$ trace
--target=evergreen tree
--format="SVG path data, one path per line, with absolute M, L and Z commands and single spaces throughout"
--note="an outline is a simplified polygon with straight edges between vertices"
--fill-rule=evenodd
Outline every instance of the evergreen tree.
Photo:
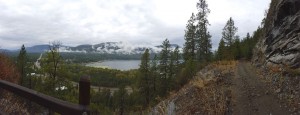
M 141 75 L 140 78 L 141 79 L 139 83 L 140 83 L 140 91 L 143 96 L 144 98 L 145 96 L 145 105 L 148 105 L 150 103 L 150 99 L 152 96 L 151 97 L 152 92 L 149 90 L 151 90 L 150 87 L 151 84 L 149 83 L 151 82 L 150 75 L 151 75 L 150 72 L 150 58 L 149 49 L 146 49 L 146 50 L 141 59 L 141 62 L 139 70 Z
M 242 56 L 243 57 L 247 59 L 249 59 L 250 56 L 251 58 L 252 52 L 251 45 L 251 41 L 252 41 L 249 33 L 247 33 L 247 36 L 242 40 L 240 44 Z
M 27 86 L 28 82 L 27 80 L 26 71 L 27 55 L 26 50 L 24 45 L 22 45 L 21 49 L 17 58 L 18 58 L 17 63 L 18 68 L 20 72 L 21 77 L 20 81 L 20 85 L 28 87 Z M 30 80 L 29 81 L 30 83 Z
M 185 65 L 184 67 L 181 71 L 178 80 L 177 78 L 177 83 L 181 86 L 185 85 L 195 74 L 196 72 L 196 65 L 195 60 L 189 59 L 189 61 L 188 59 L 186 63 L 185 61 Z
M 195 16 L 193 12 L 192 15 L 188 21 L 186 27 L 184 39 L 185 39 L 185 42 L 183 50 L 183 57 L 185 61 L 189 60 L 190 59 L 194 60 L 196 55 L 195 56 L 196 46 L 195 33 L 196 29 L 195 31 L 196 28 L 194 24 L 195 22 Z
M 252 54 L 252 50 L 251 45 L 252 45 L 250 40 L 251 40 L 250 34 L 248 33 L 247 32 L 246 41 L 250 41 L 246 43 L 247 48 L 246 51 L 246 56 L 245 57 L 249 59 L 251 58 Z M 257 42 L 253 43 L 256 44 L 256 43 Z M 254 47 L 254 46 L 253 45 L 253 47 Z
M 167 39 L 163 41 L 162 45 L 162 49 L 160 53 L 159 67 L 160 71 L 161 84 L 160 93 L 161 96 L 166 96 L 167 92 L 169 88 L 169 85 L 168 78 L 170 74 L 169 66 L 170 62 L 170 51 L 171 53 L 170 47 L 171 47 L 170 43 L 168 39 Z
M 211 36 L 208 31 L 208 27 L 209 23 L 207 19 L 207 17 L 210 12 L 209 8 L 208 10 L 208 5 L 205 0 L 199 0 L 199 1 L 197 4 L 198 13 L 197 14 L 196 21 L 198 22 L 196 26 L 196 33 L 195 33 L 197 44 L 196 42 L 197 57 L 198 61 L 200 61 L 205 62 L 210 60 L 212 52 L 211 51 L 212 46 L 211 41 Z
M 175 51 L 171 51 L 170 54 L 170 59 L 169 68 L 168 67 L 169 71 L 168 75 L 169 73 L 168 77 L 171 78 L 175 75 L 175 70 L 174 72 L 175 64 L 175 60 L 173 56 L 174 52 Z
M 218 60 L 222 60 L 225 58 L 226 52 L 226 48 L 225 50 L 226 46 L 225 48 L 225 43 L 223 39 L 222 37 L 219 43 L 219 46 L 217 52 L 217 58 Z
M 179 52 L 179 48 L 178 46 L 173 50 L 175 51 L 171 52 L 171 59 L 169 67 L 170 65 L 170 71 L 169 80 L 168 80 L 170 84 L 169 89 L 170 90 L 174 88 L 175 88 L 176 73 L 177 75 L 179 68 L 180 61 L 179 63 L 180 56 Z
M 234 58 L 237 60 L 241 58 L 241 52 L 240 41 L 239 36 L 236 36 L 235 41 L 234 39 L 234 43 L 232 47 L 234 55 Z
M 152 60 L 151 65 L 151 74 L 152 82 L 151 83 L 153 84 L 150 84 L 154 94 L 152 95 L 156 95 L 157 93 L 157 84 L 158 86 L 157 81 L 159 77 L 158 61 L 158 58 L 156 54 Z
M 174 71 L 177 72 L 179 71 L 179 68 L 181 56 L 180 54 L 179 47 L 178 45 L 174 50 L 172 57 L 172 58 L 174 61 Z
M 235 28 L 234 21 L 230 16 L 230 18 L 227 22 L 224 28 L 223 27 L 222 37 L 224 40 L 226 46 L 230 46 L 234 43 L 234 39 L 236 35 L 238 29 L 237 28 L 236 26 Z

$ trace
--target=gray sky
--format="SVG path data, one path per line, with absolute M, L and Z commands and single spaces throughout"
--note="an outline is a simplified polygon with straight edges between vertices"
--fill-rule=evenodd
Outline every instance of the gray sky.
M 151 44 L 156 45 L 161 43 L 167 37 L 172 43 L 176 43 L 182 46 L 184 42 L 184 32 L 187 21 L 193 12 L 196 12 L 196 4 L 198 0 L 0 0 L 0 48 L 11 49 L 15 49 L 20 48 L 22 44 L 29 46 L 40 44 L 47 44 L 51 41 L 60 41 L 65 45 L 75 46 L 81 44 L 95 44 L 103 42 L 117 42 L 122 41 L 140 44 Z M 229 17 L 233 17 L 235 23 L 238 28 L 238 34 L 243 38 L 247 32 L 252 33 L 259 25 L 264 15 L 264 11 L 269 7 L 270 0 L 207 0 L 209 8 L 211 11 L 208 18 L 211 25 L 209 29 L 212 35 L 213 49 L 216 48 L 221 37 L 221 33 L 224 26 Z

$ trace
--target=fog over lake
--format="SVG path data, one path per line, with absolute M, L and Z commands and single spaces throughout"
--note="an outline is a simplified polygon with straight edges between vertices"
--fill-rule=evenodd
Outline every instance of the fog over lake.
M 140 64 L 141 60 L 103 60 L 105 61 L 93 62 L 86 64 L 86 66 L 94 67 L 105 68 L 114 69 L 123 70 L 138 69 Z

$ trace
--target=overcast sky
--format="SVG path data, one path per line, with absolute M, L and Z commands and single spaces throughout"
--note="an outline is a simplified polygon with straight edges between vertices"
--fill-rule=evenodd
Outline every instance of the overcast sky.
M 95 44 L 103 42 L 116 42 L 120 41 L 129 42 L 140 44 L 151 44 L 155 45 L 159 44 L 167 37 L 171 42 L 182 46 L 184 42 L 184 32 L 187 21 L 191 17 L 192 12 L 196 12 L 196 4 L 198 0 L 0 0 L 0 48 L 9 49 L 15 49 L 20 48 L 22 44 L 29 46 L 40 44 L 47 44 L 51 41 L 61 41 L 64 45 L 75 46 L 81 44 Z M 213 47 L 216 48 L 221 37 L 221 33 L 224 26 L 229 17 L 233 17 L 235 23 L 238 28 L 238 34 L 243 38 L 247 32 L 252 33 L 259 25 L 264 15 L 264 11 L 269 7 L 270 0 L 207 0 L 210 11 L 209 18 L 210 25 L 209 30 L 212 35 Z

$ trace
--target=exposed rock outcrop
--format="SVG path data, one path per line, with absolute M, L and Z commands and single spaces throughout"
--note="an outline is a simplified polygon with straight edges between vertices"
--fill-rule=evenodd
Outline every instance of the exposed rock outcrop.
M 300 101 L 299 97 L 300 91 L 300 42 L 300 0 L 272 0 L 268 14 L 265 20 L 265 24 L 263 29 L 263 33 L 254 50 L 253 61 L 260 66 L 256 66 L 260 72 L 262 80 L 266 81 L 266 83 L 270 88 L 270 92 L 274 92 L 278 98 L 285 106 L 289 108 L 289 111 L 296 114 L 300 114 Z
M 265 21 L 264 31 L 264 35 L 262 37 L 259 41 L 254 52 L 254 58 L 253 56 L 254 61 L 263 63 L 268 64 L 279 64 L 288 66 L 294 68 L 300 68 L 300 0 L 272 0 L 268 14 Z

